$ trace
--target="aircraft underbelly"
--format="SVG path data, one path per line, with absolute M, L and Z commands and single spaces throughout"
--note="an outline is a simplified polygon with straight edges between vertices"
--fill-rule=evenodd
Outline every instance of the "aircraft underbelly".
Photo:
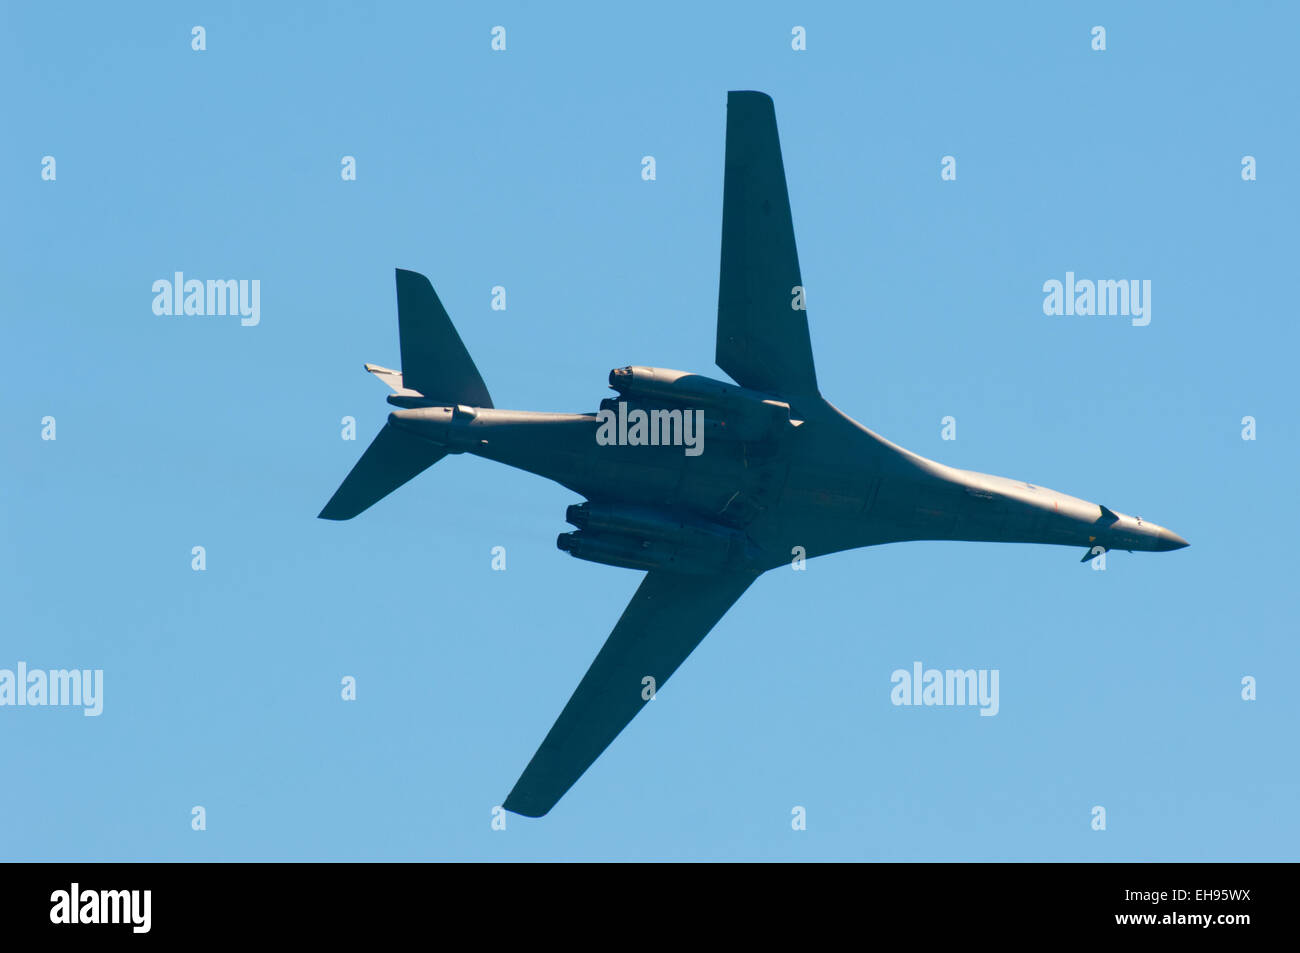
M 1081 522 L 1074 499 L 1061 494 L 1059 500 L 1071 503 L 1064 509 L 1050 490 L 1040 499 L 1027 499 L 953 481 L 933 479 L 894 479 L 884 481 L 868 513 L 867 523 L 882 541 L 927 540 L 949 540 L 997 542 L 1083 544 Z
M 488 441 L 471 448 L 474 453 L 552 480 L 593 501 L 683 508 L 740 527 L 778 499 L 785 465 L 774 466 L 748 446 L 737 442 L 706 441 L 700 454 L 690 456 L 684 446 L 604 445 L 597 443 L 595 422 L 568 421 L 518 425 L 483 431 Z
M 746 527 L 756 515 L 776 503 L 784 475 L 784 465 L 775 466 L 751 457 L 746 446 L 718 442 L 696 457 L 686 456 L 680 447 L 601 447 L 588 457 L 589 468 L 570 485 L 590 499 L 627 502 L 684 509 L 735 527 Z
M 684 446 L 602 445 L 596 441 L 596 426 L 592 417 L 557 417 L 549 420 L 519 421 L 478 428 L 490 420 L 476 421 L 474 431 L 485 439 L 468 448 L 476 454 L 546 477 L 595 502 L 616 502 L 681 509 L 748 532 L 753 541 L 782 562 L 793 546 L 801 546 L 810 555 L 881 543 L 914 540 L 950 540 L 1086 544 L 1073 511 L 1081 501 L 1022 483 L 1023 496 L 905 468 L 900 470 L 845 467 L 840 459 L 823 459 L 812 452 L 774 453 L 762 444 L 706 440 L 699 455 L 688 454 Z M 1056 497 L 1069 502 L 1070 512 L 1056 509 Z M 789 538 L 794 526 L 802 526 L 801 539 Z

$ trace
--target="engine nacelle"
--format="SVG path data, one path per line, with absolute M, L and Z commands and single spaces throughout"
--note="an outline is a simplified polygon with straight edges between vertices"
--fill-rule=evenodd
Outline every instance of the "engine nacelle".
M 762 439 L 799 422 L 791 421 L 789 404 L 764 393 L 691 373 L 663 368 L 630 366 L 611 370 L 608 384 L 624 398 L 650 406 L 669 406 L 703 410 L 708 434 L 715 437 L 749 441 Z M 601 403 L 602 409 L 614 409 L 615 401 L 607 399 Z
M 689 573 L 704 573 L 744 569 L 755 561 L 758 553 L 742 531 L 703 520 L 654 508 L 620 504 L 585 503 L 568 507 L 565 520 L 578 527 L 578 532 L 562 534 L 557 538 L 557 547 L 581 559 L 630 568 L 645 569 L 660 568 Z

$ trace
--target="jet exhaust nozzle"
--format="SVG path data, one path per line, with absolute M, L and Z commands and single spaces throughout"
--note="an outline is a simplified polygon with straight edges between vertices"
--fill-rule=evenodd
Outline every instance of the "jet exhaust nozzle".
M 574 504 L 567 507 L 564 520 L 581 530 L 586 528 L 588 524 L 588 511 L 585 504 Z

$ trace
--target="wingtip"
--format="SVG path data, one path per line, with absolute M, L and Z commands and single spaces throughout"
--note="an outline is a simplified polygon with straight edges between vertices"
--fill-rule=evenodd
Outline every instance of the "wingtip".
M 550 805 L 543 808 L 521 804 L 518 799 L 512 795 L 506 799 L 502 806 L 506 810 L 524 817 L 535 818 L 539 818 L 545 816 L 554 805 Z
M 354 517 L 358 513 L 350 512 L 336 504 L 335 500 L 331 499 L 323 508 L 316 518 L 333 521 L 345 521 Z
M 422 273 L 413 270 L 400 268 L 395 268 L 395 277 L 398 284 L 420 282 L 432 285 L 427 276 Z

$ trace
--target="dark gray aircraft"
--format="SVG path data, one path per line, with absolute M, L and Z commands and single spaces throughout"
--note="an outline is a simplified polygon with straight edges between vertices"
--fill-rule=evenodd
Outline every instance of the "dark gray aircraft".
M 553 479 L 586 499 L 565 513 L 577 530 L 558 536 L 558 547 L 579 559 L 647 571 L 637 592 L 505 802 L 505 809 L 535 818 L 546 814 L 624 728 L 759 575 L 795 559 L 904 540 L 951 540 L 1058 544 L 1085 548 L 1084 561 L 1111 549 L 1167 552 L 1189 544 L 1161 526 L 1044 487 L 942 465 L 897 446 L 845 415 L 821 396 L 817 385 L 773 102 L 762 92 L 730 92 L 728 100 L 716 362 L 736 383 L 660 368 L 633 366 L 610 371 L 609 385 L 619 395 L 602 402 L 600 413 L 546 413 L 494 409 L 488 390 L 428 280 L 412 271 L 396 271 L 402 371 L 365 365 L 395 391 L 387 400 L 398 408 L 319 515 L 324 519 L 349 520 L 448 454 L 467 452 Z

